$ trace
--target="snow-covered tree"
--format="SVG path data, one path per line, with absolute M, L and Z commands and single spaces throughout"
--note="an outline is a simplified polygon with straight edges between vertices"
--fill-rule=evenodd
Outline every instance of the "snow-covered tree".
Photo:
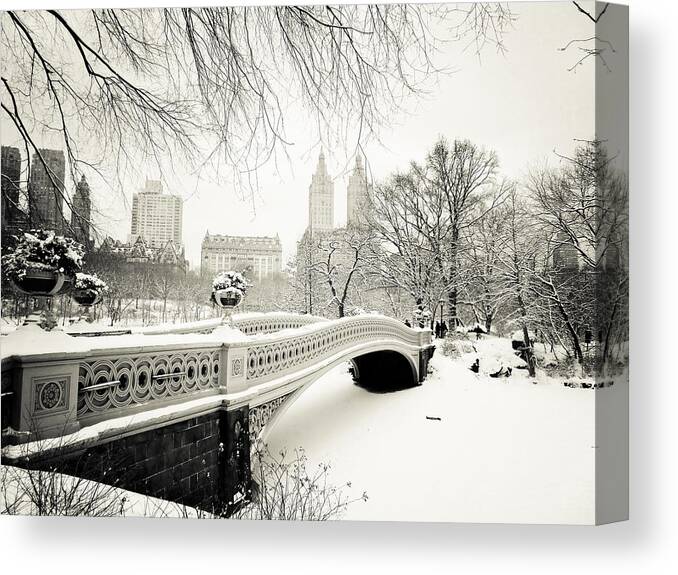
M 579 143 L 572 158 L 562 157 L 562 164 L 558 169 L 546 168 L 532 173 L 529 183 L 535 218 L 539 222 L 540 233 L 547 250 L 533 284 L 534 295 L 549 305 L 550 325 L 565 332 L 577 362 L 584 364 L 583 343 L 595 343 L 597 368 L 604 370 L 614 347 L 619 348 L 627 341 L 628 316 L 622 311 L 627 308 L 628 294 L 628 188 L 625 176 L 614 169 L 613 160 L 608 155 L 603 142 L 596 140 Z
M 361 287 L 365 288 L 368 281 L 368 262 L 375 236 L 367 229 L 363 228 L 341 228 L 326 236 L 320 236 L 316 241 L 315 249 L 307 271 L 315 274 L 325 289 L 325 307 L 336 311 L 339 318 L 346 315 L 356 293 Z

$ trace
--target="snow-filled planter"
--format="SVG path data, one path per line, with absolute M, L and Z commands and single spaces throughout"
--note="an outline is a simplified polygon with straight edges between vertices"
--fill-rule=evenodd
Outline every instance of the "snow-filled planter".
M 222 272 L 216 276 L 213 282 L 212 300 L 220 307 L 226 309 L 233 309 L 242 303 L 249 285 L 245 279 L 240 273 L 232 271 Z
M 428 309 L 420 305 L 413 310 L 413 317 L 415 324 L 422 328 L 428 327 L 431 321 L 432 317 L 432 312 Z
M 91 306 L 97 303 L 101 298 L 104 292 L 108 290 L 108 285 L 94 274 L 77 273 L 72 296 L 77 303 L 82 306 Z
M 32 230 L 23 234 L 13 252 L 2 257 L 3 271 L 19 291 L 28 295 L 39 296 L 51 296 L 64 291 L 72 286 L 74 276 L 81 269 L 83 250 L 82 246 L 70 238 L 55 235 L 53 231 L 37 230 Z

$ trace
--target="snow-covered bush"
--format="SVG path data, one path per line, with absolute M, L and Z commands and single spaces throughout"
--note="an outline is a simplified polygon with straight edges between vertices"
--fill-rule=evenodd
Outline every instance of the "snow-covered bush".
M 453 358 L 458 358 L 467 353 L 475 352 L 476 350 L 472 343 L 467 340 L 448 336 L 443 341 L 441 349 L 443 355 Z
M 89 274 L 77 272 L 74 287 L 77 290 L 89 290 L 101 293 L 108 291 L 108 285 L 95 274 Z
M 33 230 L 25 232 L 19 240 L 13 252 L 2 257 L 3 272 L 12 280 L 20 280 L 24 278 L 28 270 L 39 270 L 63 273 L 67 276 L 72 276 L 81 269 L 83 252 L 83 246 L 72 239 L 55 235 L 54 231 L 38 230 Z
M 237 292 L 244 297 L 248 288 L 250 285 L 241 273 L 233 271 L 226 271 L 218 274 L 213 281 L 213 291 L 226 290 Z

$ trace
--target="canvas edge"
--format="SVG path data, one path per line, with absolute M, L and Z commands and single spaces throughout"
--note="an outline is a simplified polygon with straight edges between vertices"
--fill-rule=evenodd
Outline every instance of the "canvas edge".
M 617 389 L 600 388 L 595 393 L 595 526 L 629 520 L 629 381 L 622 381 Z M 616 55 L 614 67 L 611 72 L 600 58 L 596 58 L 595 91 L 595 133 L 597 139 L 608 140 L 611 153 L 619 154 L 622 159 L 620 168 L 626 171 L 628 178 L 629 126 L 629 7 L 625 5 L 596 1 L 596 14 L 600 14 L 607 4 L 606 15 L 595 24 L 596 48 L 605 48 L 605 42 L 611 37 Z

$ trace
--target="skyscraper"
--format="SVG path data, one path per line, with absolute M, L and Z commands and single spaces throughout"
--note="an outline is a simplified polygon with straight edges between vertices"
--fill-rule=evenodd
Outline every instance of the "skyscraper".
M 29 184 L 29 206 L 31 225 L 58 232 L 63 233 L 64 224 L 63 211 L 63 201 L 65 193 L 65 158 L 62 150 L 39 149 L 39 155 L 34 153 L 32 157 Z
M 361 156 L 357 155 L 356 160 L 355 167 L 349 178 L 347 193 L 347 226 L 354 227 L 364 225 L 365 221 L 365 211 L 368 207 L 369 193 L 367 178 Z
M 171 194 L 164 194 L 161 181 L 147 179 L 144 190 L 133 195 L 131 233 L 130 242 L 134 243 L 138 237 L 142 237 L 149 246 L 155 248 L 162 247 L 172 240 L 176 246 L 182 246 L 182 233 L 183 203 L 180 196 Z
M 315 174 L 312 176 L 312 180 L 309 190 L 309 215 L 308 228 L 311 233 L 318 232 L 328 232 L 333 229 L 334 219 L 334 184 L 331 177 L 328 175 L 324 153 L 321 149 Z
M 71 223 L 71 229 L 74 239 L 86 246 L 90 244 L 90 224 L 91 210 L 90 187 L 84 175 L 81 178 L 76 187 L 72 202 Z
M 18 148 L 6 146 L 1 146 L 1 180 L 2 202 L 2 221 L 4 226 L 6 222 L 12 221 L 19 205 L 21 158 L 20 152 Z
M 13 244 L 15 235 L 19 234 L 27 225 L 25 212 L 19 207 L 20 195 L 21 157 L 19 149 L 14 147 L 2 146 L 1 151 L 1 188 L 2 192 L 1 219 L 1 243 L 3 247 Z

